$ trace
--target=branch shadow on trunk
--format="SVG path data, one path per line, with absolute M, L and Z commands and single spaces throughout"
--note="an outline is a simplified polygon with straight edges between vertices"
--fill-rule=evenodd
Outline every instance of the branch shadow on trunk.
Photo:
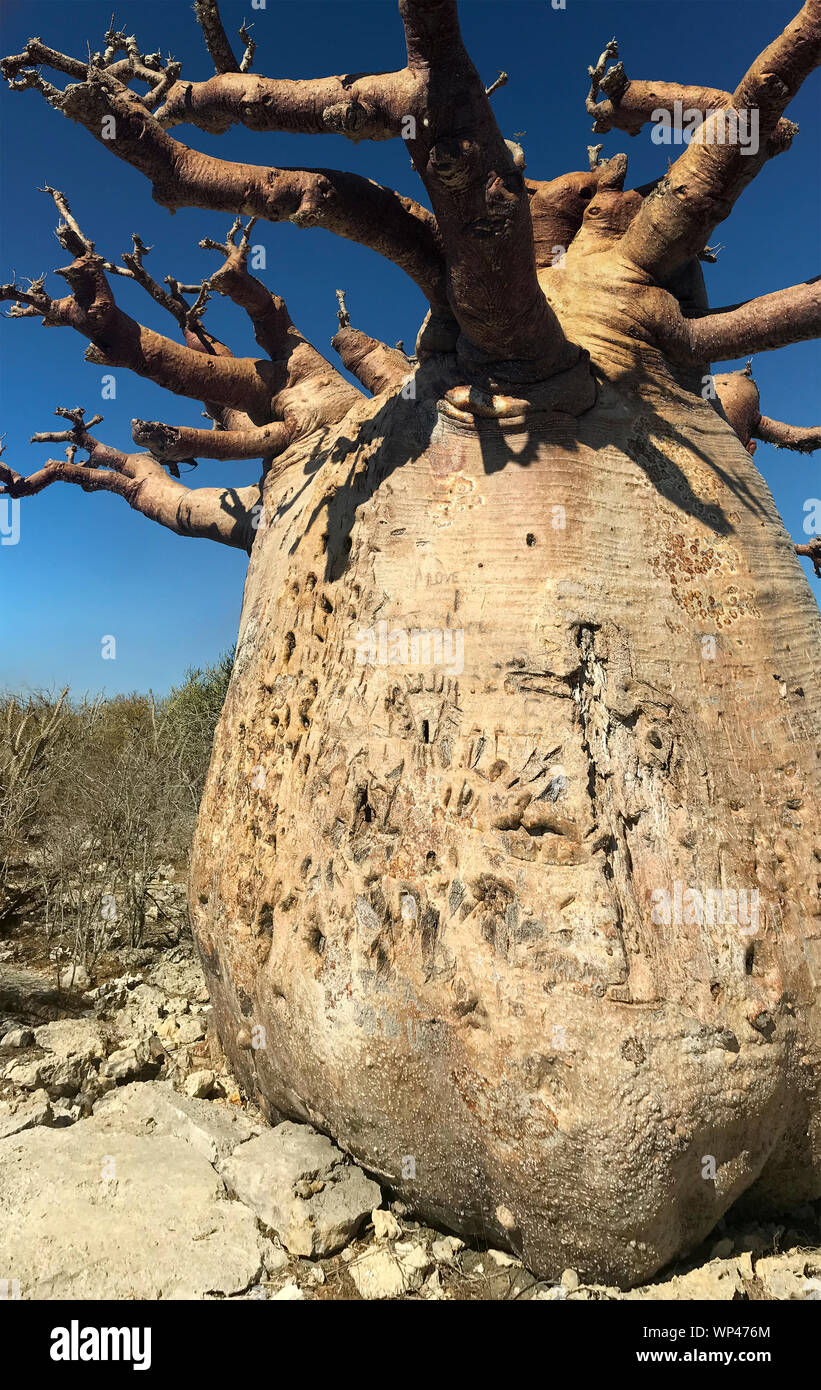
M 426 359 L 415 373 L 416 397 L 406 399 L 400 394 L 391 395 L 372 418 L 364 421 L 361 430 L 338 435 L 328 455 L 326 442 L 331 430 L 321 430 L 304 468 L 304 482 L 294 495 L 277 505 L 276 517 L 282 517 L 297 505 L 305 487 L 323 463 L 338 464 L 350 460 L 349 472 L 333 484 L 313 507 L 304 528 L 306 532 L 316 525 L 323 511 L 327 513 L 326 582 L 338 581 L 348 566 L 355 515 L 394 471 L 417 459 L 430 448 L 441 419 L 437 403 L 453 383 L 455 372 L 451 358 Z M 633 461 L 663 499 L 719 536 L 728 536 L 736 530 L 721 504 L 699 495 L 678 463 L 664 450 L 663 441 L 682 449 L 712 472 L 739 504 L 763 519 L 768 514 L 741 474 L 728 471 L 671 421 L 656 411 L 646 398 L 640 404 L 641 433 L 628 435 L 628 448 Z M 582 444 L 595 450 L 613 445 L 612 430 L 605 421 L 600 438 L 585 425 L 585 414 L 566 426 L 546 414 L 521 424 L 476 416 L 472 425 L 462 427 L 477 443 L 486 475 L 500 471 L 511 464 L 524 468 L 536 464 L 546 448 L 557 447 L 573 452 Z M 359 453 L 370 445 L 376 445 L 364 468 Z M 454 447 L 460 428 L 454 424 Z M 720 419 L 726 419 L 722 410 L 716 410 Z

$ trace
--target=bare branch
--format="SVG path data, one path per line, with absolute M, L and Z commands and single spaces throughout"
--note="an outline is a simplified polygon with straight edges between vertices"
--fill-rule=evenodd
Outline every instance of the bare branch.
M 618 58 L 618 45 L 614 36 L 606 45 L 595 66 L 588 67 L 588 74 L 591 80 L 591 86 L 586 102 L 586 108 L 589 114 L 597 115 L 599 108 L 596 104 L 599 93 L 603 90 L 609 95 L 620 95 L 628 81 L 621 63 L 606 71 L 609 61 Z M 594 126 L 594 130 L 598 130 L 598 126 Z
M 74 293 L 65 299 L 42 301 L 40 294 L 27 296 L 14 285 L 0 287 L 0 297 L 34 303 L 47 326 L 68 326 L 91 341 L 84 358 L 98 365 L 125 367 L 179 395 L 212 401 L 248 412 L 261 424 L 270 420 L 274 412 L 271 395 L 277 391 L 280 375 L 272 363 L 250 358 L 228 358 L 197 352 L 141 325 L 118 308 L 105 275 L 103 258 L 90 252 L 76 258 L 70 266 L 56 272 L 66 280 Z
M 142 98 L 143 103 L 148 110 L 155 110 L 164 100 L 169 92 L 178 80 L 181 72 L 181 63 L 169 62 L 159 81 L 153 81 L 151 91 Z
M 358 175 L 323 169 L 306 170 L 269 168 L 220 160 L 185 147 L 167 134 L 133 91 L 114 80 L 105 70 L 90 68 L 87 82 L 70 85 L 56 102 L 61 112 L 87 129 L 110 152 L 137 168 L 151 180 L 155 201 L 172 210 L 192 206 L 256 216 L 272 222 L 288 220 L 300 227 L 321 227 L 373 249 L 394 262 L 415 280 L 432 304 L 444 305 L 446 298 L 441 242 L 434 217 L 417 203 Z M 104 139 L 105 116 L 114 117 L 117 138 Z
M 88 252 L 94 253 L 94 243 L 85 236 L 72 214 L 67 200 L 64 194 L 46 184 L 41 191 L 50 195 L 53 199 L 63 221 L 57 228 L 57 238 L 61 245 L 73 255 L 82 255 Z
M 336 290 L 336 296 L 338 303 L 338 311 L 337 315 L 340 329 L 350 326 L 350 316 L 347 308 L 345 291 L 341 290 Z
M 821 0 L 807 0 L 802 9 L 781 35 L 756 59 L 733 94 L 731 105 L 712 113 L 698 129 L 694 138 L 647 199 L 624 235 L 621 251 L 633 264 L 662 282 L 705 246 L 714 228 L 728 216 L 737 198 L 769 158 L 770 139 L 787 104 L 821 60 Z
M 49 105 L 61 110 L 63 95 L 57 87 L 43 79 L 39 71 L 25 70 L 18 76 L 10 76 L 7 81 L 12 91 L 36 90 L 41 93 Z M 0 63 L 0 71 L 4 65 Z
M 0 286 L 0 302 L 12 300 L 13 306 L 5 316 L 12 318 L 44 316 L 48 314 L 52 301 L 50 297 L 44 290 L 45 275 L 34 281 L 30 281 L 28 291 L 17 285 L 16 280 Z
M 351 327 L 344 291 L 337 290 L 339 330 L 331 342 L 347 369 L 375 396 L 388 389 L 397 389 L 410 380 L 413 368 L 401 348 L 390 348 L 385 344 Z
M 430 197 L 446 251 L 449 304 L 470 344 L 476 361 L 513 363 L 506 371 L 533 381 L 577 364 L 580 350 L 568 343 L 538 284 L 528 197 L 523 178 L 497 126 L 485 89 L 465 50 L 459 27 L 455 0 L 400 0 L 410 69 L 422 86 L 416 106 L 415 136 L 406 143 Z M 454 112 L 459 112 L 458 133 L 454 129 Z
M 761 415 L 758 389 L 751 375 L 750 362 L 743 371 L 717 375 L 713 379 L 720 403 L 731 426 L 749 453 L 754 454 L 756 439 L 800 453 L 810 453 L 821 447 L 821 426 L 809 427 L 790 426 Z
M 103 421 L 103 416 L 95 414 L 89 421 L 85 421 L 85 410 L 81 407 L 68 408 L 57 407 L 54 414 L 72 422 L 72 428 L 67 430 L 39 432 L 31 435 L 30 443 L 43 442 L 69 442 L 91 453 L 100 447 L 98 441 L 91 436 L 89 432 L 92 428 Z
M 245 47 L 240 63 L 240 73 L 246 73 L 251 69 L 257 46 L 255 41 L 251 36 L 249 32 L 249 28 L 244 20 L 238 32 L 238 34 Z
M 12 85 L 19 74 L 26 69 L 43 66 L 62 72 L 75 79 L 82 81 L 86 79 L 88 72 L 88 64 L 73 58 L 45 45 L 37 38 L 31 38 L 22 54 L 9 56 L 0 62 L 0 72 Z
M 251 549 L 261 506 L 261 493 L 259 484 L 237 489 L 204 488 L 190 489 L 173 480 L 150 454 L 127 454 L 102 444 L 86 434 L 86 442 L 69 444 L 64 460 L 50 459 L 31 475 L 23 476 L 0 461 L 0 492 L 18 498 L 33 496 L 55 482 L 74 483 L 87 492 L 106 491 L 122 496 L 134 510 L 180 535 L 210 539 L 246 551 Z M 89 461 L 79 465 L 73 460 L 78 446 L 89 450 Z M 83 434 L 82 411 L 62 411 L 56 413 L 79 418 L 78 431 Z
M 239 431 L 196 429 L 134 419 L 132 423 L 132 437 L 137 445 L 148 450 L 155 458 L 165 463 L 181 461 L 196 457 L 224 460 L 238 460 L 273 457 L 284 451 L 294 439 L 296 431 L 293 422 L 274 422 L 268 425 Z
M 292 417 L 297 420 L 301 434 L 340 421 L 360 398 L 359 394 L 303 336 L 291 321 L 285 303 L 247 270 L 248 229 L 235 245 L 230 238 L 223 249 L 227 251 L 224 265 L 209 278 L 210 287 L 216 292 L 225 295 L 245 310 L 252 322 L 256 341 L 268 355 L 275 369 L 275 387 L 272 397 L 272 414 L 281 419 Z
M 795 550 L 796 554 L 810 559 L 813 565 L 814 572 L 817 577 L 821 578 L 821 534 L 812 540 L 807 544 L 795 544 Z
M 793 343 L 821 337 L 821 275 L 801 284 L 736 305 L 715 309 L 697 318 L 686 319 L 676 326 L 675 335 L 663 345 L 670 356 L 682 362 L 697 363 L 737 358 L 743 355 L 773 350 Z
M 233 73 L 246 72 L 251 64 L 256 45 L 249 37 L 244 22 L 239 34 L 247 47 L 242 60 L 243 66 L 237 62 L 220 17 L 217 0 L 195 0 L 194 7 L 195 16 L 202 29 L 207 48 L 218 73 Z
M 755 427 L 755 434 L 757 438 L 780 449 L 784 448 L 798 453 L 810 453 L 821 448 L 821 426 L 809 427 L 792 426 L 761 415 Z
M 732 94 L 720 89 L 674 83 L 628 80 L 623 63 L 619 62 L 605 71 L 610 59 L 618 59 L 618 45 L 614 38 L 608 43 L 595 68 L 587 69 L 591 79 L 591 89 L 586 101 L 586 110 L 596 118 L 592 129 L 597 133 L 607 133 L 616 128 L 634 137 L 659 112 L 685 112 L 689 118 L 699 112 L 703 121 L 709 112 L 732 105 Z M 776 126 L 768 153 L 774 155 L 788 148 L 798 128 L 793 123 L 782 118 Z M 597 102 L 599 93 L 605 93 L 607 99 Z
M 244 411 L 210 400 L 204 400 L 204 416 L 212 420 L 216 429 L 221 430 L 245 431 L 257 427 L 258 422 L 254 420 Z M 183 334 L 186 345 L 193 350 L 211 356 L 219 356 L 233 359 L 235 355 L 227 346 L 207 331 L 196 332 L 190 329 L 184 329 Z
M 253 131 L 277 131 L 305 134 L 340 134 L 355 142 L 399 138 L 403 132 L 403 123 L 415 104 L 418 82 L 407 69 L 391 73 L 332 76 L 314 79 L 282 79 L 243 75 L 236 69 L 200 83 L 179 82 L 169 91 L 164 106 L 156 115 L 161 125 L 167 129 L 186 122 L 218 136 L 238 123 Z

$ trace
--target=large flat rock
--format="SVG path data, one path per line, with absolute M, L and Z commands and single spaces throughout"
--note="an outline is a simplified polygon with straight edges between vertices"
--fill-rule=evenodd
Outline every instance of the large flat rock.
M 0 1009 L 31 1016 L 35 1016 L 59 1001 L 61 997 L 60 992 L 55 982 L 47 979 L 39 973 L 24 967 L 14 966 L 5 963 L 0 966 Z
M 19 1280 L 22 1297 L 40 1299 L 191 1299 L 239 1294 L 260 1279 L 269 1242 L 260 1232 L 254 1213 L 242 1203 L 230 1200 L 224 1184 L 201 1148 L 157 1124 L 157 1132 L 130 1132 L 126 1122 L 118 1126 L 111 1114 L 91 1117 L 65 1129 L 32 1129 L 5 1139 L 0 1146 L 0 1267 L 6 1277 Z
M 166 1082 L 135 1082 L 108 1093 L 94 1107 L 94 1118 L 106 1131 L 127 1133 L 139 1136 L 155 1136 L 160 1134 L 188 1143 L 212 1164 L 228 1156 L 241 1144 L 260 1133 L 262 1126 L 253 1123 L 242 1113 L 230 1105 L 190 1097 L 175 1090 Z

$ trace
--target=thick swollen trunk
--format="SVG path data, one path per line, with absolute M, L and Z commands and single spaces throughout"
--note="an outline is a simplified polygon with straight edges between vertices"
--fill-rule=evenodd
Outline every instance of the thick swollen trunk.
M 467 422 L 441 406 L 421 367 L 415 400 L 382 397 L 356 408 L 294 471 L 266 481 L 266 515 L 252 550 L 235 671 L 220 724 L 194 848 L 190 902 L 220 1033 L 234 1069 L 265 1110 L 308 1120 L 329 1133 L 420 1213 L 516 1250 L 542 1275 L 573 1266 L 587 1276 L 634 1283 L 701 1239 L 743 1193 L 773 1205 L 800 1202 L 821 1192 L 821 1131 L 811 1101 L 821 1070 L 819 866 L 820 853 L 821 633 L 818 611 L 765 483 L 721 414 L 693 393 L 605 383 L 569 441 L 554 417 Z

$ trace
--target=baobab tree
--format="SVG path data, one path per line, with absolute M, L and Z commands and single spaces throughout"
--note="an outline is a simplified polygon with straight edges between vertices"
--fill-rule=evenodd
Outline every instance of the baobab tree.
M 134 420 L 134 453 L 100 442 L 81 409 L 60 409 L 68 428 L 36 436 L 68 447 L 27 478 L 4 466 L 5 490 L 21 498 L 59 481 L 120 493 L 134 509 L 178 532 L 246 549 L 250 556 L 235 668 L 219 726 L 193 850 L 189 903 L 220 1037 L 239 1079 L 270 1117 L 294 1116 L 324 1129 L 424 1217 L 513 1248 L 541 1275 L 572 1265 L 587 1275 L 635 1283 L 705 1236 L 734 1201 L 781 1208 L 821 1193 L 820 869 L 821 624 L 796 548 L 819 566 L 819 540 L 795 547 L 752 460 L 756 438 L 805 452 L 819 446 L 821 430 L 765 417 L 749 372 L 712 377 L 711 366 L 821 335 L 821 286 L 818 279 L 732 306 L 709 307 L 701 267 L 712 235 L 748 185 L 795 137 L 785 109 L 821 58 L 821 0 L 810 0 L 729 91 L 628 79 L 611 42 L 591 70 L 587 103 L 597 132 L 637 133 L 653 118 L 697 111 L 690 141 L 653 184 L 628 189 L 622 153 L 545 181 L 525 177 L 523 149 L 498 129 L 488 91 L 462 44 L 455 0 L 399 0 L 408 58 L 402 71 L 292 81 L 254 75 L 249 32 L 239 61 L 213 0 L 194 5 L 217 74 L 198 82 L 112 27 L 103 52 L 73 58 L 34 39 L 1 66 L 12 88 L 33 92 L 146 177 L 160 205 L 217 210 L 235 218 L 203 284 L 153 279 L 139 235 L 121 265 L 106 261 L 55 189 L 69 296 L 50 298 L 42 280 L 2 287 L 13 314 L 77 330 L 92 364 L 129 369 L 206 407 L 210 429 Z M 248 252 L 254 219 L 324 228 L 389 258 L 417 283 L 430 305 L 411 357 L 351 326 L 343 296 L 334 346 L 361 392 L 300 335 L 279 295 L 252 273 Z M 217 135 L 238 123 L 252 132 L 336 133 L 353 141 L 403 139 L 433 209 L 351 173 L 234 163 L 190 149 L 171 132 L 183 123 Z M 261 459 L 258 486 L 187 489 L 173 473 L 182 459 Z M 207 299 L 224 294 L 248 314 L 260 356 L 239 357 L 207 330 Z M 145 328 L 117 307 L 115 277 L 133 279 L 176 321 L 169 337 Z

